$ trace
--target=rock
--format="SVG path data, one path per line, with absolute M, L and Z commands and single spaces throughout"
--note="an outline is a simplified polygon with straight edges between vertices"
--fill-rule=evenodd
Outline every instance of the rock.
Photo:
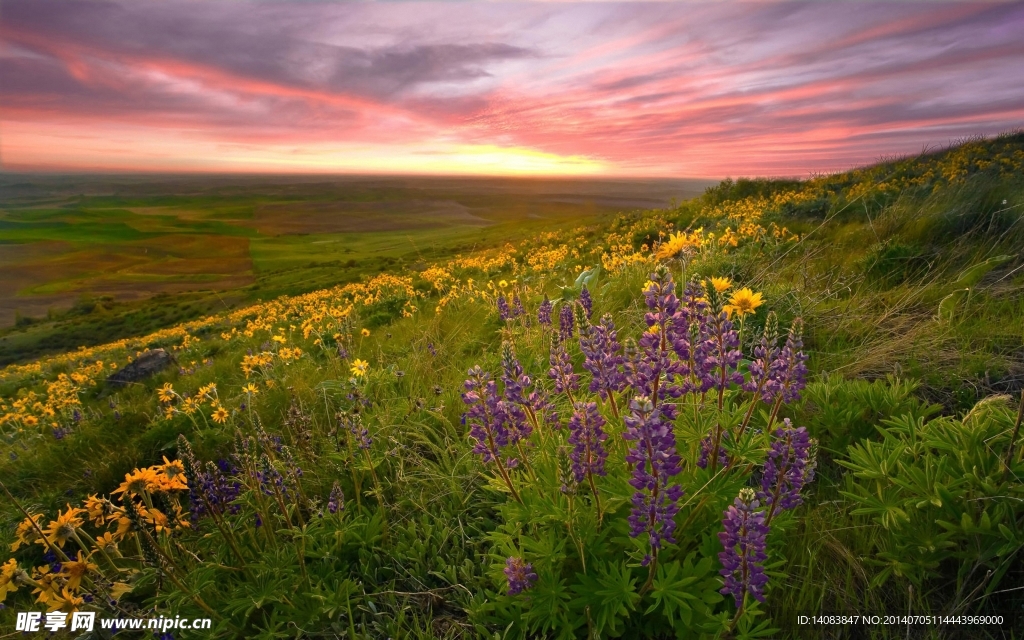
M 108 377 L 107 382 L 115 386 L 121 386 L 142 380 L 158 373 L 165 368 L 173 361 L 173 356 L 161 348 L 145 351 L 133 361 L 120 370 Z

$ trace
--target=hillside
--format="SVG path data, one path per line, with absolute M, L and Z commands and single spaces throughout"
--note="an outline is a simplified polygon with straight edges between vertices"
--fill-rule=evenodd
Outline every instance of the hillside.
M 1024 134 L 1017 133 L 805 181 L 730 179 L 672 208 L 585 218 L 489 248 L 362 275 L 360 281 L 249 305 L 138 336 L 0 369 L 3 522 L 12 553 L 0 577 L 4 625 L 21 609 L 96 610 L 103 616 L 211 617 L 215 637 L 715 637 L 861 637 L 855 627 L 796 627 L 798 614 L 988 616 L 969 626 L 973 637 L 1003 637 L 1023 621 L 1024 492 L 1020 429 L 1024 397 Z M 174 366 L 136 383 L 115 387 L 106 378 L 156 347 L 173 354 Z M 954 637 L 962 628 L 914 623 L 914 637 Z M 871 627 L 872 637 L 907 636 L 904 625 Z

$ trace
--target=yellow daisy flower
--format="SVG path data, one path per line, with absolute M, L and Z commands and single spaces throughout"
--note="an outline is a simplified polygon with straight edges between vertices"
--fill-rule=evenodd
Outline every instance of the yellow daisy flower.
M 764 303 L 760 292 L 755 293 L 749 288 L 744 288 L 735 292 L 730 299 L 730 304 L 723 307 L 731 316 L 734 312 L 737 316 L 742 317 L 753 312 Z
M 366 361 L 359 359 L 353 360 L 350 370 L 353 376 L 361 377 L 365 376 L 368 370 L 369 365 Z
M 715 290 L 719 293 L 724 293 L 732 287 L 732 283 L 730 279 L 726 277 L 711 277 L 711 283 Z

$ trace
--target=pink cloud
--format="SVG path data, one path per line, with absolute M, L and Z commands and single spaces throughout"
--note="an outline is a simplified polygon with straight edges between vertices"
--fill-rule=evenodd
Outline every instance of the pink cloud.
M 1012 4 L 556 4 L 225 4 L 97 2 L 58 3 L 21 0 L 6 3 L 0 18 L 1 156 L 7 168 L 202 170 L 472 171 L 474 158 L 488 158 L 481 170 L 500 171 L 501 160 L 558 173 L 559 167 L 626 175 L 709 176 L 767 174 L 797 175 L 869 162 L 884 154 L 913 152 L 966 135 L 998 133 L 1024 124 L 1023 6 Z

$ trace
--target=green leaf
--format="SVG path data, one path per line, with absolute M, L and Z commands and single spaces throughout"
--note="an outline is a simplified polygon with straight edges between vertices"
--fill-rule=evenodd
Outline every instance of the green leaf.
M 956 283 L 966 287 L 973 287 L 989 272 L 993 269 L 1013 259 L 1015 256 L 1007 255 L 1000 255 L 988 259 L 980 263 L 970 266 L 960 273 L 957 278 Z
M 940 301 L 937 312 L 937 320 L 947 322 L 951 320 L 967 298 L 971 288 L 964 288 L 952 292 L 946 296 Z

